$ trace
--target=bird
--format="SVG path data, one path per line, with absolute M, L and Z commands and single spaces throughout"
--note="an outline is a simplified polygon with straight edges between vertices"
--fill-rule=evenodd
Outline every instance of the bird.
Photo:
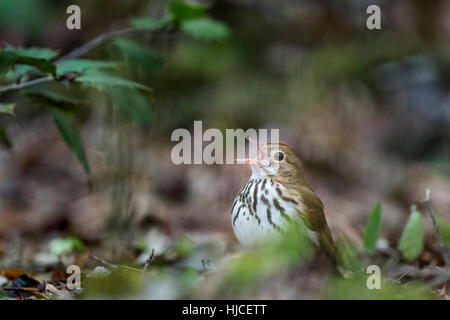
M 329 227 L 326 220 L 323 203 L 306 180 L 301 160 L 288 144 L 281 142 L 258 145 L 255 140 L 249 139 L 251 143 L 257 147 L 257 154 L 256 158 L 236 159 L 237 164 L 250 164 L 252 173 L 248 181 L 236 196 L 231 209 L 231 221 L 235 236 L 241 245 L 245 247 L 253 247 L 268 241 L 273 235 L 282 236 L 289 221 L 297 221 L 306 225 L 307 237 L 316 247 L 320 247 L 336 265 L 337 261 L 336 247 Z

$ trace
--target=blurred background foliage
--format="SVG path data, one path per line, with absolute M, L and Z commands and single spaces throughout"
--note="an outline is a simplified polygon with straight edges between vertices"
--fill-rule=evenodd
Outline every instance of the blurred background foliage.
M 78 262 L 86 276 L 85 298 L 102 296 L 153 298 L 206 297 L 307 298 L 437 298 L 425 284 L 428 278 L 404 268 L 445 265 L 428 215 L 409 213 L 410 205 L 421 200 L 429 187 L 445 244 L 450 245 L 450 225 L 450 58 L 450 1 L 428 1 L 226 0 L 192 2 L 153 0 L 98 0 L 92 1 L 4 0 L 0 1 L 0 38 L 2 42 L 0 65 L 0 137 L 4 145 L 0 153 L 0 267 L 23 266 L 27 268 Z M 229 219 L 232 200 L 249 176 L 249 168 L 234 166 L 175 166 L 170 159 L 170 133 L 177 128 L 192 129 L 194 120 L 203 120 L 203 128 L 279 128 L 281 139 L 291 144 L 303 159 L 308 177 L 325 204 L 325 212 L 347 268 L 359 274 L 346 280 L 336 276 L 322 257 L 301 264 L 288 245 L 234 258 L 235 243 Z M 142 265 L 154 248 L 156 257 L 145 276 L 120 268 L 104 279 L 86 274 L 96 265 L 81 258 L 89 251 L 109 261 Z M 130 28 L 141 30 L 113 39 L 74 59 L 58 59 L 99 35 Z M 381 291 L 367 289 L 360 273 L 369 262 L 382 264 L 383 276 L 392 282 Z M 373 3 L 381 6 L 382 30 L 366 29 L 366 8 Z M 66 9 L 71 3 L 81 6 L 81 30 L 66 30 Z M 19 90 L 5 91 L 4 87 L 53 76 L 52 80 Z M 410 224 L 413 231 L 425 228 L 411 250 L 404 235 Z M 222 260 L 231 261 L 224 273 Z M 372 207 L 382 202 L 379 214 Z M 445 290 L 438 295 L 449 297 Z

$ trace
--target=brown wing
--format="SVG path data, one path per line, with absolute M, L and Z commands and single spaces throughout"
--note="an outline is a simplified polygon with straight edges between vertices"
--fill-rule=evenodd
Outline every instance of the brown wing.
M 320 199 L 311 189 L 304 187 L 300 192 L 302 203 L 304 207 L 302 213 L 306 219 L 304 219 L 307 226 L 309 228 L 317 233 L 318 237 L 321 247 L 330 258 L 336 263 L 336 248 L 329 228 L 327 224 L 324 212 L 323 205 Z

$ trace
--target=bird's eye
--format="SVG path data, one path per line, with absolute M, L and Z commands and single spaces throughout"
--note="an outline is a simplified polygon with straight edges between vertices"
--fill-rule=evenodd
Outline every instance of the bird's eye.
M 284 158 L 284 153 L 282 152 L 276 152 L 274 155 L 274 159 L 277 161 L 282 161 Z

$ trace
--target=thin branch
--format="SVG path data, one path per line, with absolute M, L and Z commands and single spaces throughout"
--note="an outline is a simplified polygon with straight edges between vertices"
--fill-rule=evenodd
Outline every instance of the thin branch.
M 67 60 L 76 58 L 81 56 L 85 54 L 95 48 L 113 39 L 118 37 L 127 36 L 144 32 L 150 29 L 136 28 L 127 28 L 124 29 L 113 31 L 102 34 L 78 48 L 75 49 L 67 54 L 60 57 L 54 60 L 53 63 L 58 63 Z
M 33 86 L 42 83 L 49 82 L 54 80 L 54 76 L 46 76 L 44 77 L 38 78 L 28 81 L 20 83 L 15 83 L 11 85 L 7 86 L 0 87 L 0 93 L 3 92 L 17 90 Z
M 113 269 L 115 269 L 119 268 L 119 266 L 114 264 L 112 264 L 94 255 L 90 255 L 90 258 L 95 261 L 105 265 Z
M 151 264 L 154 258 L 155 253 L 155 249 L 153 247 L 152 249 L 148 259 L 146 261 L 142 270 L 143 273 L 147 271 L 148 268 Z
M 129 266 L 123 265 L 118 265 L 110 263 L 105 260 L 98 257 L 94 255 L 90 255 L 90 257 L 91 259 L 100 263 L 112 269 L 118 269 L 118 268 L 131 271 L 140 272 L 142 271 L 140 270 Z
M 6 290 L 14 290 L 29 291 L 33 291 L 31 292 L 38 291 L 39 293 L 39 288 L 29 287 L 5 287 L 1 289 Z
M 431 194 L 430 189 L 426 188 L 426 195 L 425 199 L 421 200 L 426 206 L 428 212 L 431 217 L 435 231 L 436 234 L 438 239 L 439 250 L 440 250 L 443 256 L 446 265 L 450 267 L 450 258 L 449 251 L 445 245 L 439 226 L 436 219 L 436 216 L 433 209 L 431 200 L 430 195 Z

